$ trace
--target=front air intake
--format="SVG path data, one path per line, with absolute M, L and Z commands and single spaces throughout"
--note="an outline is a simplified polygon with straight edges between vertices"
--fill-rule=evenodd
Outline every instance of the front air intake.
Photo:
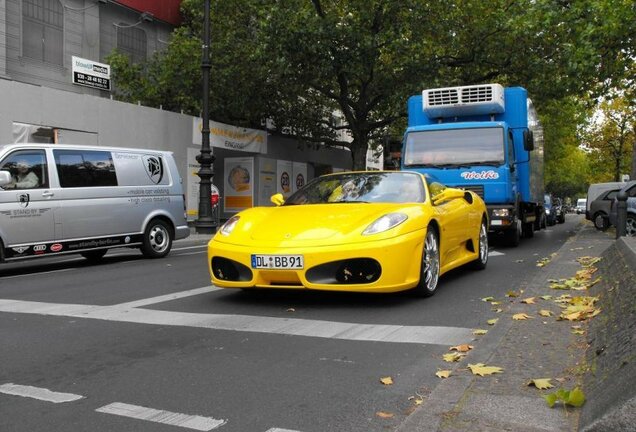
M 430 118 L 435 118 L 454 117 L 476 115 L 486 115 L 503 113 L 505 109 L 504 90 L 502 86 L 498 84 L 489 84 L 485 85 L 466 86 L 423 90 L 423 111 Z

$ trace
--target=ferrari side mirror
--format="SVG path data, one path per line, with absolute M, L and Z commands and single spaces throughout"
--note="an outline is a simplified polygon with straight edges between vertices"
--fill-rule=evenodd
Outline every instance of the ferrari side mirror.
M 283 194 L 279 193 L 272 195 L 270 199 L 272 203 L 276 205 L 277 206 L 281 206 L 285 201 Z

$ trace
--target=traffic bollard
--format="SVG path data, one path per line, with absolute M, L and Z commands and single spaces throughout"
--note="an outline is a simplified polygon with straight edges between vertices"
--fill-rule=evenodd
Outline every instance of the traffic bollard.
M 616 238 L 618 238 L 626 235 L 627 206 L 627 201 L 628 197 L 626 191 L 620 191 L 617 195 L 617 213 Z

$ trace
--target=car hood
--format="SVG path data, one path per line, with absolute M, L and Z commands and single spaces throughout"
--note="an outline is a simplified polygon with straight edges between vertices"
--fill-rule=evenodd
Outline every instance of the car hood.
M 289 247 L 315 245 L 324 246 L 351 242 L 372 241 L 402 234 L 417 229 L 414 219 L 424 214 L 423 205 L 363 203 L 338 203 L 333 204 L 299 205 L 290 206 L 253 208 L 240 213 L 240 220 L 232 233 L 228 236 L 217 234 L 214 239 L 221 242 L 246 245 L 277 246 Z M 408 220 L 399 226 L 385 232 L 369 236 L 361 236 L 363 230 L 381 216 L 393 212 L 403 212 L 410 216 Z

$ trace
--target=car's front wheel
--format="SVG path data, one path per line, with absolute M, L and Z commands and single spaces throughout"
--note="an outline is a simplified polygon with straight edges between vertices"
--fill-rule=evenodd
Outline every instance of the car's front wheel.
M 167 223 L 160 219 L 153 219 L 148 225 L 144 233 L 143 242 L 141 249 L 144 255 L 149 258 L 160 258 L 166 256 L 170 251 L 172 244 L 172 231 Z
M 626 235 L 632 237 L 636 237 L 636 216 L 632 215 L 628 215 L 626 219 Z
M 488 254 L 489 250 L 488 241 L 488 237 L 486 220 L 482 220 L 479 233 L 478 258 L 471 263 L 472 267 L 477 270 L 482 270 L 486 268 L 488 260 Z
M 440 266 L 439 243 L 436 229 L 429 225 L 425 239 L 421 260 L 420 279 L 418 285 L 414 288 L 414 292 L 417 296 L 424 297 L 430 297 L 435 293 L 439 277 Z

